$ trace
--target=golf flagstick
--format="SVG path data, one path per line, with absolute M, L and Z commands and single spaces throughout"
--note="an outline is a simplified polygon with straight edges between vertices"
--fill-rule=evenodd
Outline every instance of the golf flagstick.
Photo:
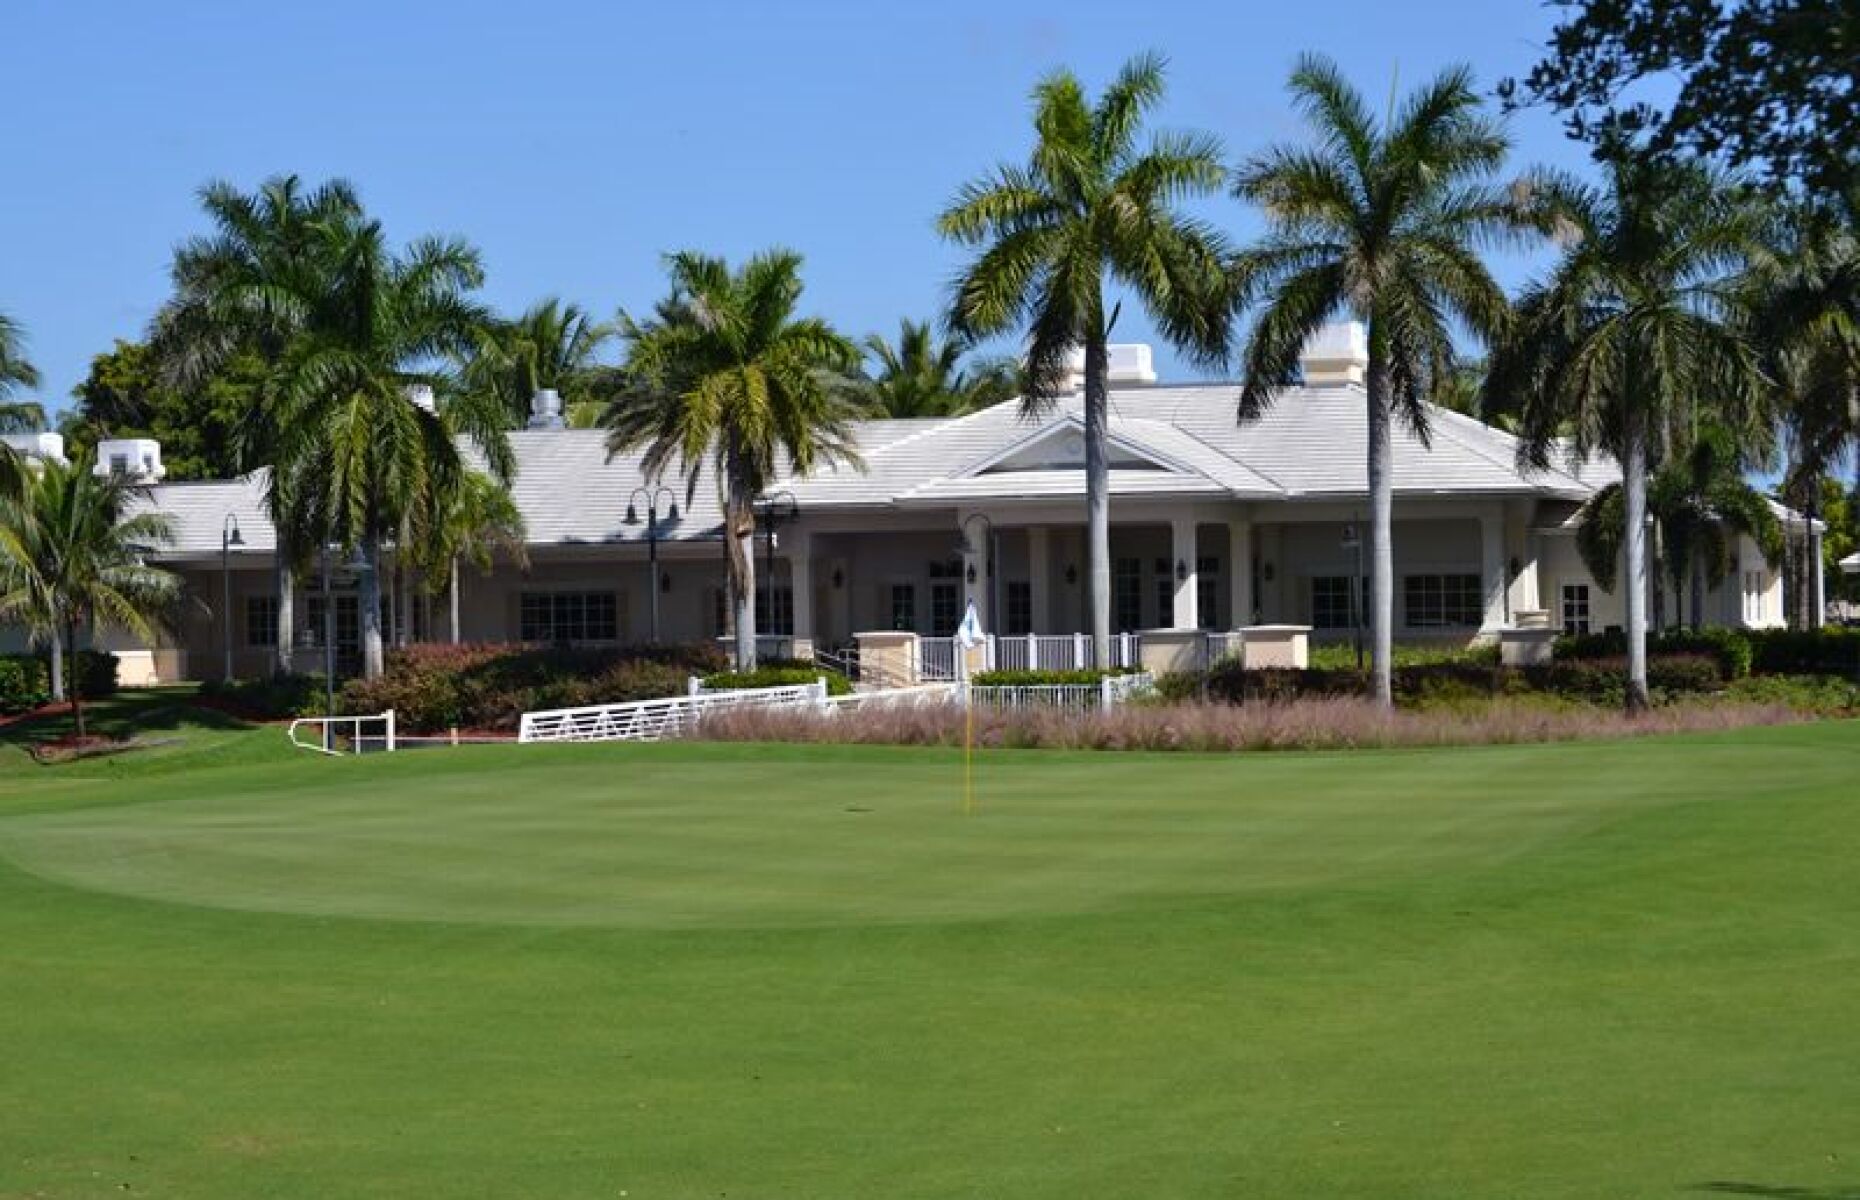
M 974 809 L 973 768 L 973 686 L 969 679 L 968 652 L 985 640 L 976 606 L 971 598 L 955 636 L 958 651 L 957 673 L 965 715 L 964 768 L 964 814 L 971 814 Z

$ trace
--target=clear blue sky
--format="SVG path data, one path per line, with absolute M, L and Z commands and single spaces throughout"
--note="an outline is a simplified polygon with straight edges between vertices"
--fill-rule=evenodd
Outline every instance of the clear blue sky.
M 507 311 L 554 293 L 601 314 L 646 307 L 663 292 L 658 255 L 685 246 L 737 257 L 778 242 L 806 254 L 807 306 L 853 333 L 894 330 L 898 316 L 934 314 L 959 255 L 935 236 L 933 215 L 967 177 L 1028 147 L 1028 89 L 1044 71 L 1069 65 L 1096 89 L 1132 51 L 1153 48 L 1170 58 L 1170 93 L 1159 123 L 1218 133 L 1233 159 L 1301 131 L 1284 98 L 1283 80 L 1299 51 L 1328 52 L 1377 100 L 1453 61 L 1471 62 L 1485 86 L 1532 63 L 1553 21 L 1537 0 L 1148 3 L 797 3 L 397 2 L 83 4 L 64 0 L 11 0 L 0 47 L 0 103 L 10 126 L 0 186 L 0 307 L 26 325 L 48 403 L 61 405 L 95 353 L 140 332 L 166 292 L 171 247 L 200 226 L 194 191 L 212 177 L 250 187 L 271 173 L 350 177 L 397 240 L 435 231 L 465 235 L 483 250 L 489 275 L 484 298 Z M 1541 111 L 1513 120 L 1519 161 L 1582 168 L 1586 158 Z M 1205 209 L 1240 238 L 1257 228 L 1240 203 L 1224 199 Z M 1147 338 L 1146 323 L 1127 312 L 1116 340 Z M 1506 282 L 1522 281 L 1531 264 L 1517 258 L 1500 264 Z M 1163 353 L 1165 378 L 1188 374 Z

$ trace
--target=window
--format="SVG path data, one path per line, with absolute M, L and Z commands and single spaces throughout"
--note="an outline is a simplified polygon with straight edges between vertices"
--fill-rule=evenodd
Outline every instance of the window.
M 1197 560 L 1197 613 L 1199 626 L 1206 631 L 1222 627 L 1217 609 L 1219 589 L 1219 559 L 1212 557 L 1202 557 Z
M 961 589 L 956 582 L 934 581 L 930 586 L 930 637 L 948 637 L 954 635 L 962 618 L 961 599 Z
M 901 583 L 890 586 L 890 628 L 895 631 L 914 631 L 916 627 L 915 586 L 908 583 Z
M 777 586 L 772 588 L 765 587 L 758 590 L 756 609 L 756 627 L 759 635 L 773 635 L 792 636 L 794 628 L 794 596 L 791 586 Z
M 1006 584 L 1004 626 L 1004 632 L 1009 635 L 1023 635 L 1033 632 L 1031 585 L 1029 581 L 1010 581 Z
M 1113 619 L 1118 633 L 1140 629 L 1142 623 L 1141 589 L 1142 585 L 1140 558 L 1120 558 L 1115 561 L 1113 573 Z
M 246 646 L 256 648 L 269 648 L 278 645 L 279 625 L 279 601 L 277 596 L 247 596 L 245 605 Z
M 1174 600 L 1175 582 L 1165 574 L 1155 577 L 1154 584 L 1156 597 L 1157 627 L 1162 628 L 1174 627 Z
M 619 639 L 617 598 L 612 592 L 563 592 L 547 593 L 527 592 L 520 595 L 520 640 L 558 645 L 594 642 L 615 642 Z
M 1478 574 L 1409 575 L 1403 578 L 1405 622 L 1409 628 L 1439 628 L 1478 627 L 1483 621 L 1484 601 L 1481 578 Z
M 1311 578 L 1311 623 L 1314 628 L 1324 630 L 1342 630 L 1356 627 L 1366 609 L 1365 605 L 1351 606 L 1352 576 L 1337 576 L 1320 576 Z M 1365 579 L 1363 593 L 1366 601 L 1367 588 Z
M 112 475 L 119 476 L 127 476 L 130 471 L 130 459 L 128 455 L 120 453 L 112 453 L 109 462 L 109 469 Z
M 1561 588 L 1562 604 L 1562 629 L 1565 634 L 1588 634 L 1591 628 L 1590 592 L 1588 586 L 1565 584 Z

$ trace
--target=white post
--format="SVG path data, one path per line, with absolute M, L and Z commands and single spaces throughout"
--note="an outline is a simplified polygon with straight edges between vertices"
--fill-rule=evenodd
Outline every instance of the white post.
M 1813 606 L 1808 626 L 1811 630 L 1823 628 L 1826 610 L 1825 585 L 1825 571 L 1822 533 L 1811 522 L 1808 531 L 1810 546 L 1810 565 L 1812 572 L 1810 591 Z
M 1231 609 L 1228 628 L 1237 629 L 1255 623 L 1253 618 L 1252 563 L 1252 521 L 1245 517 L 1236 517 L 1229 520 L 1229 562 Z
M 1077 670 L 1085 669 L 1087 665 L 1086 658 L 1086 635 L 1081 632 L 1075 632 L 1073 639 L 1073 660 L 1072 669 Z
M 388 709 L 385 714 L 386 733 L 385 738 L 385 748 L 387 752 L 394 752 L 396 748 L 396 714 L 394 709 Z
M 1098 684 L 1099 692 L 1099 706 L 1101 711 L 1109 712 L 1113 706 L 1112 697 L 1112 684 L 1110 676 L 1100 677 Z
M 1048 530 L 1044 527 L 1029 527 L 1026 532 L 1029 576 L 1030 622 L 1029 633 L 1039 632 L 1049 628 L 1051 622 L 1050 599 L 1050 552 Z
M 702 682 L 700 678 L 694 675 L 688 676 L 687 691 L 687 696 L 696 696 L 700 694 L 702 690 Z
M 1029 632 L 1026 636 L 1026 659 L 1028 670 L 1040 670 L 1038 651 L 1038 640 L 1036 634 Z
M 1481 558 L 1484 601 L 1484 612 L 1481 627 L 1481 633 L 1495 633 L 1507 624 L 1506 611 L 1507 566 L 1504 549 L 1504 521 L 1502 509 L 1481 514 L 1479 519 L 1482 550 Z
M 997 657 L 997 635 L 992 632 L 985 634 L 984 653 L 985 670 L 994 670 L 998 668 Z
M 1172 518 L 1172 569 L 1175 581 L 1171 627 L 1178 630 L 1192 630 L 1199 627 L 1198 604 L 1198 582 L 1197 523 L 1193 513 Z
M 990 575 L 990 541 L 994 534 L 988 520 L 971 520 L 975 513 L 964 511 L 959 514 L 959 533 L 964 551 L 962 558 L 965 602 L 974 603 L 984 630 L 996 628 L 997 620 L 990 603 L 995 584 Z

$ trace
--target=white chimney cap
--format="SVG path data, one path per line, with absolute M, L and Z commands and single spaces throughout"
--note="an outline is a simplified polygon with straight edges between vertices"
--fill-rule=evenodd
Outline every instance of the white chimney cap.
M 93 474 L 100 476 L 111 475 L 123 476 L 145 483 L 157 482 L 165 476 L 166 470 L 161 460 L 161 448 L 158 440 L 149 438 L 103 439 L 97 445 Z
M 564 427 L 561 398 L 555 389 L 546 388 L 537 390 L 533 396 L 530 405 L 531 414 L 527 423 L 529 429 L 560 429 Z
M 1329 386 L 1365 383 L 1369 358 L 1366 327 L 1360 322 L 1349 321 L 1324 325 L 1308 341 L 1299 360 L 1306 386 Z
M 32 460 L 52 461 L 64 466 L 68 463 L 64 451 L 64 438 L 56 432 L 40 432 L 0 435 L 0 440 L 18 454 Z
M 1152 385 L 1158 381 L 1154 368 L 1152 347 L 1144 342 L 1107 345 L 1107 384 L 1111 386 Z M 1074 391 L 1082 390 L 1084 383 L 1085 352 L 1083 347 L 1074 347 L 1067 355 L 1067 373 L 1069 388 Z

